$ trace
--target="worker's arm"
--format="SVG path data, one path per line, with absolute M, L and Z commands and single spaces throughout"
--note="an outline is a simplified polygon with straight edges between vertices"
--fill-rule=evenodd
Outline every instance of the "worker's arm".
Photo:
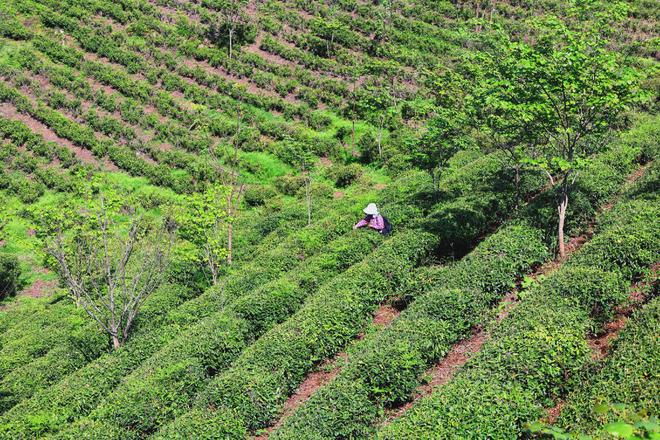
M 361 228 L 367 225 L 369 223 L 364 219 L 363 219 L 358 222 L 358 223 L 354 225 L 353 229 L 356 229 Z

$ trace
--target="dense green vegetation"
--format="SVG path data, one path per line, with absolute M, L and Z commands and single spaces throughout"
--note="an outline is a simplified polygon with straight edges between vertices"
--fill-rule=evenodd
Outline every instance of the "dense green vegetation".
M 525 423 L 541 416 L 541 409 L 555 398 L 577 386 L 575 380 L 589 361 L 589 348 L 583 334 L 603 326 L 603 313 L 612 313 L 612 308 L 626 300 L 626 291 L 631 280 L 643 274 L 655 261 L 660 238 L 657 229 L 648 220 L 658 217 L 657 204 L 647 204 L 634 200 L 625 202 L 612 213 L 604 215 L 594 239 L 588 243 L 561 269 L 531 288 L 511 315 L 494 328 L 492 338 L 452 381 L 429 398 L 421 401 L 403 417 L 381 431 L 378 435 L 383 438 L 419 438 L 428 435 L 443 437 L 492 435 L 508 438 L 522 434 Z M 651 200 L 657 200 L 657 194 L 648 194 Z
M 222 439 L 264 435 L 276 439 L 374 438 L 518 438 L 526 436 L 600 435 L 608 422 L 649 431 L 658 413 L 657 293 L 658 233 L 658 7 L 649 1 L 461 2 L 426 0 L 337 0 L 318 2 L 291 0 L 0 0 L 0 438 Z M 488 337 L 475 355 L 425 398 L 416 395 L 434 367 L 478 329 Z M 376 203 L 393 227 L 391 235 L 353 228 L 368 203 Z M 602 359 L 591 359 L 589 342 L 623 317 L 626 325 Z M 330 379 L 299 400 L 290 400 L 307 378 L 325 371 Z M 546 411 L 559 403 L 560 415 L 547 424 Z M 631 284 L 642 290 L 633 303 L 628 300 Z M 553 269 L 546 275 L 528 277 L 541 267 Z M 512 304 L 502 314 L 503 297 Z

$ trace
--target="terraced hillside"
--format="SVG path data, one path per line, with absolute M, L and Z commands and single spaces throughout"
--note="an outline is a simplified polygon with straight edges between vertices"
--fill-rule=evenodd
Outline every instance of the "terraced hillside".
M 625 425 L 641 436 L 657 435 L 659 358 L 657 354 L 658 182 L 658 8 L 653 1 L 509 2 L 410 0 L 118 0 L 0 0 L 0 439 L 120 439 L 545 438 L 588 434 L 600 439 Z M 393 226 L 390 234 L 354 226 L 372 202 Z

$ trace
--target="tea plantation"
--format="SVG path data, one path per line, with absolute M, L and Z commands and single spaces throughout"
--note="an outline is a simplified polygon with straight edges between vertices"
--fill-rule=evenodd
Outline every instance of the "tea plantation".
M 651 439 L 660 437 L 660 316 L 657 273 L 660 261 L 660 169 L 658 165 L 660 58 L 660 7 L 652 1 L 259 0 L 0 0 L 0 439 L 505 439 Z

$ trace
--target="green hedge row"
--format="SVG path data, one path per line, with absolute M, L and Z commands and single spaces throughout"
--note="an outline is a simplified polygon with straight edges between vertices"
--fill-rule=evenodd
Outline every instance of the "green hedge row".
M 124 394 L 119 394 L 120 401 L 97 411 L 105 422 L 96 425 L 106 433 L 112 420 L 117 420 L 126 427 L 143 432 L 149 432 L 169 417 L 168 412 L 175 413 L 177 405 L 166 405 L 160 408 L 154 404 L 153 393 L 157 393 L 163 399 L 167 400 L 167 395 L 175 395 L 171 393 L 164 394 L 165 385 L 161 385 L 155 381 L 135 380 Z M 465 179 L 473 179 L 475 183 L 469 187 L 458 183 L 461 179 L 455 179 L 447 183 L 446 188 L 456 188 L 453 193 L 447 191 L 446 198 L 461 192 L 465 188 L 472 188 L 479 185 L 483 187 L 493 183 L 482 176 L 489 175 L 476 167 L 471 167 L 465 173 L 458 173 Z M 393 189 L 386 191 L 385 198 L 394 197 L 395 192 L 399 197 L 407 199 L 403 194 L 408 191 L 410 176 L 406 176 L 398 185 L 393 185 Z M 395 225 L 406 219 L 414 218 L 415 214 L 410 212 L 396 213 L 385 205 L 387 214 Z M 189 396 L 185 393 L 179 392 L 175 397 L 181 401 L 178 406 L 185 408 L 188 403 Z M 244 307 L 244 312 L 253 315 L 261 309 L 253 303 L 248 307 Z M 87 429 L 89 421 L 83 421 L 78 428 Z M 180 379 L 166 385 L 172 388 L 179 384 Z M 500 158 L 491 158 L 491 163 L 499 162 Z M 194 391 L 195 387 L 188 383 L 189 389 Z M 159 377 L 158 382 L 166 382 L 168 381 Z M 419 183 L 419 179 L 412 178 L 413 182 Z M 76 436 L 76 434 L 66 432 L 66 435 Z M 262 328 L 253 328 L 253 331 L 260 331 Z M 188 353 L 189 358 L 194 359 L 192 355 Z M 495 187 L 496 192 L 501 188 Z M 492 173 L 496 172 L 492 166 Z M 129 406 L 127 402 L 134 402 Z M 123 412 L 128 415 L 122 417 Z M 415 188 L 418 193 L 419 188 Z
M 323 286 L 287 321 L 271 330 L 244 351 L 230 369 L 212 380 L 208 387 L 198 396 L 196 407 L 206 409 L 208 419 L 214 421 L 227 410 L 236 410 L 238 414 L 250 428 L 261 426 L 274 416 L 286 399 L 315 364 L 339 351 L 363 326 L 380 302 L 392 295 L 401 278 L 427 255 L 436 241 L 431 235 L 415 230 L 400 232 L 385 243 L 371 256 Z M 188 433 L 191 416 L 183 415 L 172 424 L 165 426 L 156 438 L 171 438 L 182 430 Z M 208 437 L 209 433 L 204 425 L 199 425 L 202 431 L 193 433 L 195 438 Z
M 52 424 L 47 429 L 69 421 L 69 417 L 77 417 L 94 408 L 100 399 L 126 375 L 173 338 L 183 329 L 214 313 L 232 300 L 250 292 L 250 288 L 257 286 L 256 281 L 264 283 L 300 263 L 300 256 L 309 256 L 321 249 L 325 241 L 344 232 L 349 226 L 348 216 L 342 218 L 338 215 L 300 231 L 276 247 L 256 254 L 251 263 L 236 270 L 236 275 L 224 278 L 220 285 L 210 289 L 196 298 L 186 302 L 168 313 L 162 326 L 135 336 L 119 353 L 106 355 L 69 376 L 53 387 L 37 393 L 34 398 L 21 403 L 4 415 L 0 420 L 11 433 L 42 429 L 30 421 L 28 414 L 37 414 L 44 410 Z M 57 395 L 57 399 L 53 399 L 53 394 Z
M 419 375 L 425 371 L 429 364 L 446 355 L 454 342 L 468 336 L 473 326 L 482 321 L 486 312 L 495 300 L 513 287 L 517 278 L 548 257 L 540 231 L 523 225 L 513 225 L 504 228 L 479 244 L 474 251 L 454 265 L 442 270 L 434 280 L 434 287 L 430 292 L 422 296 L 408 308 L 383 332 L 369 336 L 359 344 L 359 349 L 350 356 L 350 362 L 333 382 L 322 388 L 305 403 L 272 437 L 280 439 L 328 438 L 366 438 L 373 430 L 372 425 L 384 408 L 404 402 L 419 383 Z
M 69 167 L 79 163 L 74 154 L 67 149 L 53 142 L 46 142 L 43 137 L 31 131 L 23 122 L 0 117 L 0 136 L 7 139 L 10 139 L 18 145 L 23 146 L 29 151 L 50 161 L 57 158 L 63 167 Z
M 156 92 L 151 86 L 160 79 L 162 87 L 170 91 L 179 91 L 188 99 L 198 104 L 221 110 L 225 112 L 229 109 L 237 110 L 242 109 L 254 115 L 264 111 L 258 107 L 270 108 L 272 99 L 252 94 L 249 99 L 243 99 L 246 103 L 236 101 L 233 97 L 221 94 L 192 82 L 185 81 L 176 74 L 171 73 L 165 68 L 149 66 L 142 70 L 148 81 L 141 80 L 135 81 L 123 72 L 115 72 L 115 78 L 110 71 L 117 71 L 102 63 L 83 61 L 81 52 L 62 46 L 50 39 L 47 45 L 40 44 L 39 48 L 56 61 L 60 61 L 73 67 L 81 68 L 87 74 L 106 84 L 110 84 L 126 95 L 147 102 L 151 100 L 158 107 L 159 101 L 156 97 L 163 96 L 163 92 Z M 79 16 L 80 10 L 77 6 L 53 4 L 51 9 L 43 3 L 38 4 L 25 0 L 20 1 L 21 8 L 34 14 L 36 10 L 40 19 L 47 26 L 59 29 L 65 29 L 72 34 L 83 48 L 121 64 L 130 71 L 137 72 L 137 63 L 132 59 L 137 56 L 144 57 L 118 45 L 109 37 L 86 25 L 83 17 Z M 296 128 L 292 123 L 278 126 L 276 130 L 267 129 L 270 122 L 261 117 L 251 118 L 262 133 L 268 135 L 274 135 L 277 140 L 288 136 L 305 142 L 304 131 Z M 165 114 L 169 114 L 173 106 L 179 107 L 171 98 Z M 314 139 L 321 144 L 330 146 L 322 137 Z M 34 40 L 39 44 L 47 39 L 41 35 Z M 297 111 L 297 113 L 306 115 L 310 112 Z M 286 102 L 279 100 L 281 105 L 289 106 Z M 171 67 L 176 71 L 177 65 Z M 223 114 L 217 117 L 224 118 Z
M 229 277 L 221 287 L 214 288 L 169 315 L 180 326 L 189 325 L 218 310 L 224 309 L 226 313 L 216 313 L 184 333 L 173 341 L 132 376 L 137 378 L 159 365 L 170 365 L 175 357 L 181 362 L 198 363 L 200 371 L 206 371 L 210 374 L 214 370 L 206 364 L 216 363 L 215 368 L 221 368 L 223 361 L 231 360 L 231 353 L 219 360 L 214 357 L 215 348 L 227 337 L 215 327 L 229 322 L 234 323 L 247 320 L 242 326 L 250 328 L 250 332 L 242 336 L 247 341 L 292 313 L 308 292 L 348 263 L 363 255 L 369 243 L 380 238 L 376 233 L 364 236 L 351 234 L 327 245 L 317 257 L 309 257 L 321 246 L 338 234 L 350 229 L 349 218 L 338 213 L 325 218 L 322 222 L 295 235 L 292 239 L 264 255 L 257 255 L 254 262 L 238 271 L 235 277 Z M 142 389 L 145 384 L 137 380 L 132 380 L 116 394 L 122 398 L 122 391 L 143 402 L 146 411 L 150 402 L 147 396 L 152 396 L 155 391 L 171 389 L 176 383 L 176 377 L 171 377 L 171 382 L 154 383 L 149 392 L 133 394 L 135 388 Z M 384 208 L 395 226 L 401 225 L 402 221 L 417 214 L 414 209 L 385 203 Z M 282 274 L 300 262 L 302 258 L 310 258 L 281 281 L 265 284 L 276 275 Z M 279 288 L 283 296 L 272 296 L 270 289 Z M 150 408 L 151 413 L 163 412 L 163 407 Z M 203 341 L 195 345 L 190 345 L 190 340 Z M 165 328 L 164 333 L 169 334 L 170 328 Z M 348 209 L 355 209 L 349 202 Z M 194 389 L 190 383 L 189 393 Z M 239 300 L 232 305 L 234 298 Z M 356 220 L 352 215 L 350 222 Z M 186 394 L 180 393 L 179 399 Z M 167 394 L 161 394 L 163 400 Z M 190 338 L 192 332 L 196 337 Z
M 166 415 L 161 418 L 165 419 L 168 411 L 174 412 L 176 408 L 165 404 L 165 409 L 149 408 L 154 407 L 152 393 L 145 391 L 148 389 L 157 392 L 165 387 L 164 385 L 155 385 L 150 382 L 145 383 L 136 379 L 130 387 L 134 389 L 130 392 L 126 391 L 121 397 L 120 403 L 108 405 L 111 409 L 103 409 L 104 418 L 112 418 L 116 414 L 115 419 L 119 418 L 121 425 L 132 427 L 142 424 L 142 430 L 148 432 L 163 421 L 157 419 L 157 410 Z M 465 188 L 472 188 L 478 186 L 492 185 L 491 181 L 482 177 L 490 175 L 477 167 L 470 167 L 464 172 L 456 171 L 465 179 L 473 179 L 475 183 L 469 186 L 459 184 L 460 179 L 454 179 L 445 186 L 450 189 L 455 188 L 453 193 L 447 192 L 446 197 L 450 197 L 461 192 Z M 406 176 L 386 191 L 383 195 L 385 199 L 399 197 L 409 200 L 404 194 L 413 190 L 409 181 L 419 183 L 420 179 L 410 176 Z M 401 212 L 394 211 L 392 205 L 388 207 L 386 202 L 385 211 L 396 227 L 401 221 L 417 217 L 415 213 L 408 210 Z M 182 402 L 179 406 L 185 407 L 187 397 L 185 393 L 180 393 L 176 395 Z M 246 313 L 254 314 L 254 305 L 244 308 Z M 122 419 L 118 417 L 122 412 L 131 414 L 131 419 L 127 416 Z M 109 422 L 98 424 L 104 429 L 108 429 Z M 498 163 L 500 158 L 491 158 L 491 163 Z M 127 401 L 133 401 L 134 405 L 126 405 Z M 413 185 L 415 191 L 419 192 L 417 185 Z M 242 289 L 248 289 L 252 287 L 243 285 Z M 496 169 L 491 167 L 492 173 L 497 173 Z M 87 426 L 86 420 L 79 426 Z M 429 177 L 424 176 L 423 182 Z M 173 383 L 166 386 L 174 387 Z M 496 192 L 501 188 L 495 187 Z M 139 401 L 146 402 L 138 405 Z M 190 386 L 191 391 L 195 388 Z M 131 408 L 126 410 L 120 408 Z M 190 353 L 189 357 L 194 358 Z M 252 329 L 257 331 L 262 329 Z
M 190 409 L 190 404 L 195 394 L 205 386 L 209 378 L 225 368 L 238 356 L 239 352 L 276 324 L 284 320 L 299 308 L 305 299 L 333 277 L 370 254 L 373 249 L 382 239 L 378 234 L 367 234 L 353 232 L 328 244 L 322 252 L 279 279 L 259 287 L 179 335 L 122 382 L 88 418 L 102 421 L 103 431 L 99 432 L 89 428 L 87 420 L 83 420 L 75 428 L 63 432 L 62 437 L 76 437 L 72 433 L 79 427 L 85 432 L 104 437 L 108 425 L 114 425 L 142 434 L 152 432 L 157 427 Z
M 118 381 L 164 345 L 184 328 L 219 310 L 233 297 L 248 293 L 258 282 L 264 283 L 290 269 L 315 253 L 329 240 L 349 230 L 355 215 L 346 215 L 341 212 L 357 212 L 361 206 L 346 198 L 327 207 L 337 212 L 308 228 L 303 228 L 284 240 L 276 234 L 264 242 L 261 250 L 253 253 L 250 264 L 237 269 L 235 274 L 224 279 L 223 288 L 217 287 L 171 311 L 166 320 L 167 325 L 157 332 L 147 332 L 132 339 L 120 353 L 104 356 L 50 388 L 40 391 L 32 398 L 20 403 L 0 420 L 13 435 L 30 435 L 21 433 L 38 432 L 42 429 L 56 429 L 63 423 L 81 415 L 95 407 L 101 397 L 116 385 Z M 40 414 L 45 408 L 44 417 L 48 422 L 45 427 L 33 422 L 35 414 Z M 286 223 L 286 216 L 276 221 Z
M 611 414 L 597 411 L 598 405 L 624 404 L 636 411 L 644 412 L 650 416 L 657 415 L 660 411 L 660 397 L 657 392 L 660 387 L 660 376 L 657 363 L 660 358 L 660 340 L 657 334 L 660 323 L 660 298 L 654 298 L 642 309 L 633 314 L 612 347 L 609 356 L 603 361 L 594 364 L 582 378 L 566 401 L 557 424 L 568 431 L 585 434 L 598 435 L 601 427 L 607 423 L 620 421 Z
M 404 415 L 379 433 L 381 438 L 442 438 L 455 436 L 465 438 L 492 436 L 496 438 L 514 438 L 522 434 L 524 423 L 539 418 L 543 407 L 551 405 L 553 398 L 563 395 L 571 388 L 591 356 L 584 334 L 597 328 L 597 321 L 606 319 L 627 294 L 627 284 L 657 260 L 652 251 L 660 247 L 660 233 L 645 216 L 620 216 L 617 222 L 610 224 L 581 249 L 569 263 L 525 294 L 520 304 L 495 328 L 491 339 L 450 383 L 416 405 Z M 660 212 L 656 206 L 645 205 L 646 215 L 657 216 Z M 617 257 L 623 251 L 628 257 L 621 262 Z
M 495 264 L 487 258 L 481 261 L 472 257 L 480 256 L 479 250 L 491 243 L 500 243 L 503 249 L 520 239 L 519 245 L 529 240 L 545 251 L 545 246 L 539 237 L 533 240 L 518 231 L 520 238 L 510 237 L 511 231 L 508 227 L 493 235 L 477 247 L 474 252 L 453 267 L 422 269 L 403 290 L 402 301 L 409 302 L 415 297 L 420 298 L 388 330 L 363 343 L 362 347 L 336 380 L 322 389 L 314 396 L 275 433 L 276 438 L 301 438 L 332 437 L 333 433 L 342 437 L 364 437 L 371 433 L 374 423 L 386 407 L 395 406 L 405 401 L 419 382 L 419 376 L 429 364 L 446 353 L 448 345 L 465 336 L 470 328 L 481 321 L 491 303 L 509 288 L 516 276 L 521 276 L 530 265 L 510 268 L 502 274 L 483 269 Z M 603 179 L 601 174 L 588 174 L 580 180 L 574 194 L 579 194 L 594 204 L 601 203 L 618 189 L 626 173 L 630 171 L 639 156 L 639 149 L 633 149 L 631 154 L 623 155 L 621 146 L 616 145 L 613 149 L 597 157 L 594 163 L 601 165 L 616 153 L 618 169 L 607 173 L 608 179 Z M 623 301 L 619 289 L 595 299 L 587 294 L 591 286 L 585 283 L 584 306 L 591 309 L 593 317 L 601 323 L 611 317 L 612 305 Z M 424 312 L 435 318 L 426 332 L 406 333 L 408 312 L 414 318 Z M 544 209 L 545 199 L 533 203 L 521 211 L 523 218 Z M 443 313 L 444 309 L 437 308 L 444 300 L 455 312 Z M 464 182 L 465 191 L 474 191 L 468 180 Z M 501 253 L 511 259 L 516 257 L 508 251 Z M 540 234 L 541 230 L 524 226 L 528 230 Z M 472 162 L 471 166 L 484 163 L 483 159 Z M 485 162 L 496 168 L 498 163 Z M 589 206 L 593 212 L 597 206 Z M 462 289 L 453 292 L 450 288 Z M 506 258 L 500 263 L 506 265 Z M 580 273 L 587 279 L 588 274 Z
M 0 371 L 3 377 L 13 369 L 24 365 L 34 358 L 47 352 L 51 347 L 64 338 L 67 333 L 72 332 L 84 325 L 87 321 L 82 310 L 78 310 L 70 303 L 66 308 L 55 305 L 44 308 L 42 313 L 32 315 L 30 320 L 25 321 L 7 330 L 0 335 Z
M 63 116 L 58 112 L 41 104 L 34 105 L 16 90 L 0 83 L 0 100 L 13 103 L 19 111 L 26 113 L 48 126 L 58 135 L 91 152 L 100 159 L 107 155 L 116 165 L 132 174 L 146 176 L 155 184 L 169 187 L 178 192 L 184 193 L 190 191 L 190 180 L 185 172 L 180 170 L 174 171 L 162 164 L 151 164 L 138 157 L 134 152 L 125 147 L 116 145 L 110 142 L 97 140 L 93 131 L 87 127 L 70 120 Z
M 3 413 L 21 400 L 30 396 L 37 390 L 41 389 L 53 383 L 72 371 L 97 358 L 110 348 L 109 341 L 106 335 L 99 331 L 97 326 L 86 319 L 83 325 L 73 330 L 68 329 L 66 333 L 61 335 L 61 339 L 52 344 L 53 348 L 43 355 L 3 376 L 0 382 L 0 413 Z M 137 334 L 146 332 L 161 325 L 168 312 L 193 296 L 193 291 L 177 285 L 167 284 L 162 286 L 147 299 L 141 309 L 140 313 L 136 318 L 134 330 Z M 54 319 L 53 315 L 49 309 L 46 313 L 46 320 Z M 43 334 L 38 330 L 32 330 L 43 338 Z M 63 309 L 65 313 L 70 313 L 67 309 Z M 63 324 L 57 323 L 58 328 Z

